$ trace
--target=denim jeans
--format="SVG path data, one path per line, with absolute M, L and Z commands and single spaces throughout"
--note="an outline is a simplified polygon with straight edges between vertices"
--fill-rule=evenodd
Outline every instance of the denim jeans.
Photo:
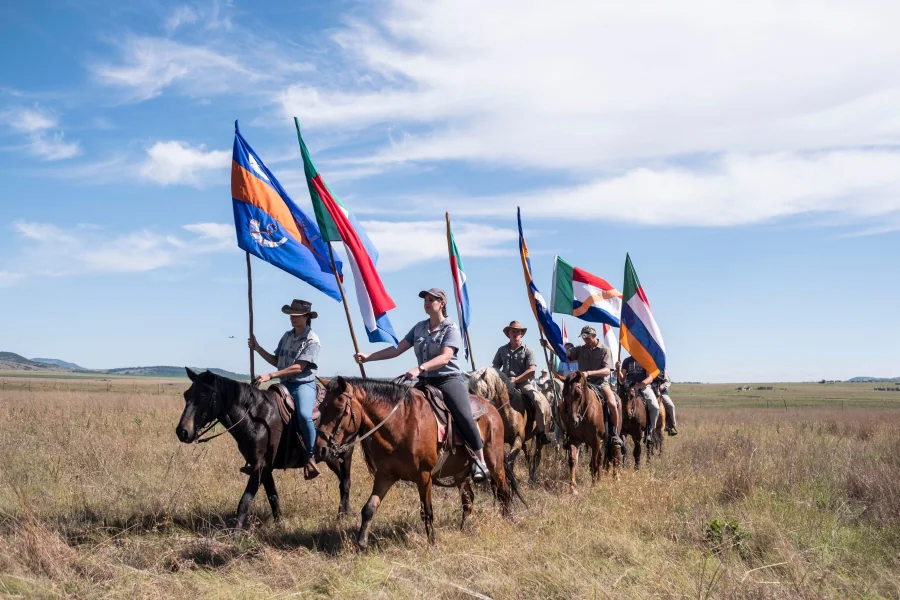
M 312 415 L 317 395 L 317 391 L 315 381 L 301 383 L 291 382 L 284 383 L 285 387 L 288 389 L 295 401 L 295 412 L 299 428 L 299 432 L 302 440 L 307 451 L 307 459 L 312 458 L 316 436 L 315 428 L 312 419 Z

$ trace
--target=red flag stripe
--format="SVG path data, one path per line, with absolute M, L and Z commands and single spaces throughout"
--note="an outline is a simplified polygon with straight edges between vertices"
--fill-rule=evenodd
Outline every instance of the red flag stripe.
M 573 267 L 573 280 L 577 282 L 589 284 L 602 290 L 614 290 L 613 286 L 603 279 L 585 271 L 577 267 Z
M 366 288 L 367 294 L 370 298 L 374 314 L 377 317 L 395 308 L 395 304 L 386 291 L 374 265 L 369 255 L 352 225 L 330 193 L 319 175 L 311 180 L 315 189 L 333 220 L 346 247 L 355 259 Z

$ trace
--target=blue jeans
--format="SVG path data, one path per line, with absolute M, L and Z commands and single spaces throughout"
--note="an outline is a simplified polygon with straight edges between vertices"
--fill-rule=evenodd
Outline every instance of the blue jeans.
M 307 451 L 307 460 L 313 457 L 313 447 L 316 437 L 315 429 L 312 418 L 313 411 L 317 395 L 317 391 L 315 381 L 301 383 L 293 382 L 287 382 L 283 384 L 288 389 L 295 401 L 295 410 L 301 438 Z

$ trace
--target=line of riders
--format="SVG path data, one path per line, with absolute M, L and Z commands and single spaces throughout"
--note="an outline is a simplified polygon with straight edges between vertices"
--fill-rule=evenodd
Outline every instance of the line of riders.
M 463 342 L 459 327 L 447 318 L 447 293 L 437 287 L 419 292 L 427 318 L 413 326 L 396 347 L 388 347 L 372 353 L 356 353 L 353 358 L 360 364 L 394 358 L 413 348 L 418 363 L 400 377 L 405 380 L 417 379 L 420 385 L 430 385 L 442 392 L 444 400 L 461 437 L 472 453 L 471 475 L 475 482 L 483 481 L 488 475 L 483 440 L 470 407 L 469 394 L 458 355 Z M 573 371 L 581 371 L 607 408 L 611 442 L 624 449 L 625 445 L 621 436 L 622 412 L 609 381 L 611 374 L 615 373 L 618 384 L 632 387 L 644 401 L 648 415 L 645 440 L 655 426 L 660 411 L 659 400 L 664 403 L 668 435 L 677 435 L 674 405 L 668 393 L 671 380 L 664 371 L 653 379 L 632 356 L 614 365 L 611 350 L 601 343 L 594 328 L 586 325 L 581 331 L 582 346 L 566 345 L 567 362 L 563 362 L 552 378 L 543 373 L 540 383 L 553 392 L 550 397 L 561 397 L 557 380 L 562 381 Z M 293 397 L 300 436 L 307 453 L 304 469 L 304 477 L 310 480 L 319 474 L 313 454 L 316 436 L 313 414 L 317 396 L 316 380 L 321 341 L 312 328 L 312 320 L 318 316 L 308 301 L 296 300 L 281 309 L 289 316 L 292 328 L 284 333 L 272 354 L 264 348 L 252 336 L 247 345 L 277 370 L 256 377 L 256 385 L 278 378 Z M 496 350 L 491 366 L 503 373 L 533 408 L 536 435 L 541 443 L 549 443 L 554 421 L 552 409 L 546 397 L 535 385 L 536 363 L 533 351 L 522 341 L 527 329 L 516 320 L 502 329 L 509 341 Z M 557 443 L 564 434 L 561 426 L 556 428 Z M 560 400 L 556 415 L 565 410 L 564 400 Z M 248 464 L 241 471 L 250 473 Z M 543 338 L 542 345 L 550 347 Z

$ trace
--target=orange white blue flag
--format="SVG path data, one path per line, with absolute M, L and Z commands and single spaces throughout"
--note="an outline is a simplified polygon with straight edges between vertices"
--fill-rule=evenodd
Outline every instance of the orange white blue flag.
M 655 378 L 666 366 L 666 351 L 661 333 L 653 315 L 646 295 L 631 262 L 630 256 L 626 254 L 625 276 L 620 331 L 620 344 L 647 372 L 651 378 Z
M 316 222 L 310 219 L 289 196 L 272 173 L 240 134 L 236 120 L 231 182 L 234 218 L 238 244 L 240 248 L 299 278 L 339 302 L 341 297 L 328 256 L 328 251 Z M 342 264 L 336 260 L 337 272 L 340 277 Z

